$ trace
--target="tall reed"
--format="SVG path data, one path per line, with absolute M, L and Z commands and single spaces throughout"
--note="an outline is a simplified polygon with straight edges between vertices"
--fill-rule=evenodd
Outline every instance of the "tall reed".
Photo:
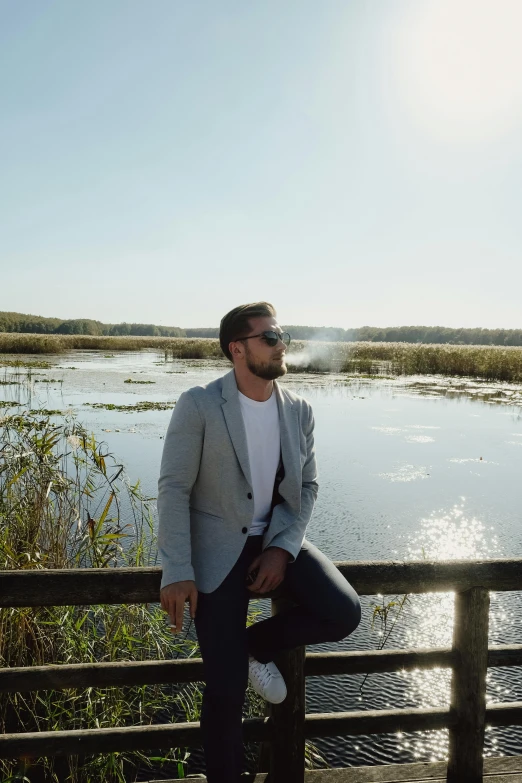
M 156 551 L 150 498 L 144 497 L 138 483 L 131 484 L 123 470 L 101 444 L 71 416 L 54 423 L 49 417 L 26 413 L 0 415 L 0 569 L 28 569 L 135 566 L 155 565 Z M 4 667 L 103 661 L 162 659 L 177 655 L 195 655 L 198 645 L 190 640 L 175 644 L 166 625 L 164 612 L 156 605 L 108 605 L 88 607 L 41 607 L 0 609 L 0 665 Z M 106 727 L 157 722 L 160 716 L 179 718 L 198 699 L 194 687 L 177 692 L 158 686 L 139 686 L 124 688 L 89 688 L 84 691 L 45 691 L 2 695 L 0 699 L 0 730 L 9 732 Z M 88 758 L 1 760 L 2 780 L 21 773 L 31 781 L 129 781 L 138 764 L 151 764 L 147 755 L 137 751 L 130 753 L 110 753 Z M 164 759 L 184 767 L 187 759 L 182 751 L 166 752 Z
M 209 358 L 223 358 L 218 341 L 214 339 L 198 338 L 183 338 L 136 336 L 102 336 L 80 335 L 51 335 L 16 333 L 0 333 L 0 354 L 60 354 L 74 350 L 133 351 L 137 351 L 145 349 L 155 349 L 159 351 L 165 351 L 170 358 L 192 358 L 196 359 Z

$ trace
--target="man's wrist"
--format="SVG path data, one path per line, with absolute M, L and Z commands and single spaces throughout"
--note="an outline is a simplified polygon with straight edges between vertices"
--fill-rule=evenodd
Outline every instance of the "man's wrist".
M 266 551 L 269 549 L 276 550 L 281 553 L 285 553 L 287 561 L 290 557 L 290 553 L 286 549 L 273 545 L 275 546 L 268 546 Z

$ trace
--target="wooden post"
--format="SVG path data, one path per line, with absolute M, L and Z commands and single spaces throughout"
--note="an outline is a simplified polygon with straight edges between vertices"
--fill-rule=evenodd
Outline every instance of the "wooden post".
M 451 697 L 451 710 L 456 712 L 459 721 L 450 729 L 449 742 L 449 758 L 447 776 L 447 783 L 483 783 L 483 755 L 485 724 L 485 699 L 488 652 L 489 593 L 485 588 L 477 587 L 455 595 L 455 613 L 453 647 L 456 657 L 452 680 Z
M 274 731 L 270 749 L 270 783 L 303 783 L 305 767 L 305 749 L 304 726 L 306 706 L 305 699 L 305 678 L 304 674 L 305 646 L 281 653 L 274 660 L 284 678 L 287 688 L 287 696 L 281 704 L 269 706 L 269 713 L 273 722 Z M 295 605 L 287 599 L 279 598 L 272 601 L 272 615 Z

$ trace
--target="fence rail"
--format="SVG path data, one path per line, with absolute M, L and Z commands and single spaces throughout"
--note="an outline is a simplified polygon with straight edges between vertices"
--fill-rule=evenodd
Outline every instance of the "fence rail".
M 304 647 L 282 654 L 276 661 L 287 683 L 288 696 L 280 705 L 270 705 L 270 716 L 244 720 L 244 740 L 267 743 L 270 749 L 270 780 L 276 783 L 301 783 L 304 779 L 304 739 L 336 735 L 354 735 L 449 728 L 450 739 L 447 783 L 482 783 L 484 731 L 486 723 L 493 726 L 522 725 L 522 701 L 485 706 L 486 674 L 488 666 L 522 666 L 522 645 L 488 646 L 489 591 L 522 591 L 522 558 L 467 561 L 421 562 L 340 562 L 336 564 L 360 595 L 447 592 L 455 592 L 454 644 L 447 648 L 305 654 Z M 161 577 L 161 568 L 119 568 L 21 571 L 0 571 L 0 607 L 153 603 L 158 602 Z M 384 672 L 434 667 L 452 668 L 451 703 L 446 708 L 361 711 L 305 715 L 305 677 Z M 191 682 L 204 680 L 201 659 L 57 665 L 0 669 L 0 692 Z M 191 747 L 202 742 L 198 722 L 160 725 L 0 735 L 0 757 L 76 755 L 154 747 Z M 287 605 L 283 599 L 272 600 L 272 612 L 281 611 Z

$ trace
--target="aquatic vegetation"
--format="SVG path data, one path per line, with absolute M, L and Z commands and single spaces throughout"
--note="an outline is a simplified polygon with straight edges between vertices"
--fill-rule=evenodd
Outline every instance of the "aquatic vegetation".
M 92 403 L 86 402 L 83 404 L 94 408 L 125 412 L 139 412 L 153 410 L 166 410 L 170 409 L 175 405 L 175 401 L 169 402 L 140 401 L 136 403 L 127 405 L 121 405 L 110 403 Z
M 33 409 L 29 410 L 29 414 L 36 416 L 44 416 L 48 417 L 53 416 L 63 415 L 64 411 L 57 409 L 47 409 L 41 408 L 43 409 Z
M 50 369 L 53 365 L 49 362 L 38 360 L 9 359 L 0 358 L 0 366 L 5 367 L 10 367 L 34 369 Z M 0 345 L 1 343 L 1 339 L 2 335 L 0 335 Z M 13 353 L 17 353 L 17 351 L 13 351 Z M 4 351 L 0 351 L 0 353 Z

